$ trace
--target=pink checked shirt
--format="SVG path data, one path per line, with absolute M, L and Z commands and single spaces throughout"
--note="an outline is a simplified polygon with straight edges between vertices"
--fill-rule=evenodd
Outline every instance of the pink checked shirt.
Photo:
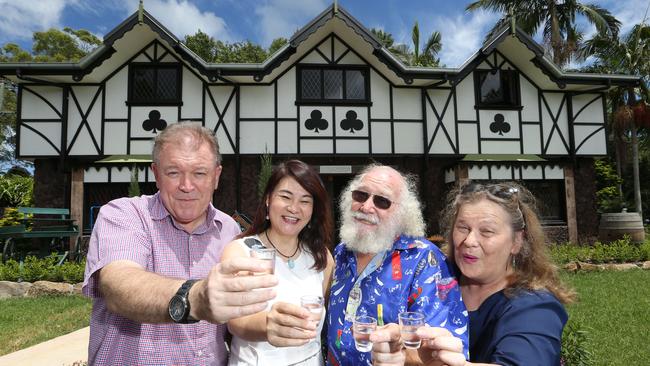
M 204 321 L 193 324 L 150 324 L 136 322 L 108 311 L 104 300 L 99 292 L 96 272 L 109 263 L 118 260 L 129 260 L 139 264 L 148 271 L 175 278 L 188 279 L 204 279 L 212 267 L 219 262 L 224 246 L 240 233 L 239 227 L 232 218 L 210 205 L 205 223 L 189 234 L 174 223 L 170 215 L 163 205 L 158 193 L 152 196 L 115 199 L 101 208 L 91 236 L 86 265 L 83 292 L 94 300 L 90 324 L 89 365 L 226 365 L 227 356 L 224 344 L 225 326 L 212 324 Z

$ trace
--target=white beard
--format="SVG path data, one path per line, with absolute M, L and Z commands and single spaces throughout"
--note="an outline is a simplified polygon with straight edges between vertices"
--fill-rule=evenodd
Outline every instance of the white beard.
M 400 222 L 393 218 L 381 223 L 377 216 L 346 210 L 343 215 L 343 222 L 340 231 L 340 235 L 341 239 L 349 250 L 356 252 L 368 254 L 371 253 L 378 253 L 391 248 L 395 240 L 400 233 Z M 358 223 L 355 219 L 361 219 L 375 223 L 374 229 L 364 230 L 364 226 Z

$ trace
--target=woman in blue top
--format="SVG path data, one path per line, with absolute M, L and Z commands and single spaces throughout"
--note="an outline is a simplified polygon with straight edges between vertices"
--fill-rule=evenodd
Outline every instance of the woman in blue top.
M 462 297 L 469 312 L 470 326 L 470 359 L 468 363 L 460 352 L 458 341 L 443 329 L 424 327 L 417 330 L 420 337 L 427 340 L 420 349 L 420 357 L 428 365 L 446 364 L 451 366 L 460 365 L 464 366 L 482 364 L 513 365 L 560 365 L 561 335 L 568 316 L 562 304 L 572 301 L 574 294 L 560 282 L 555 268 L 546 254 L 544 235 L 534 208 L 534 198 L 529 191 L 514 183 L 484 184 L 471 183 L 449 193 L 448 207 L 443 214 L 442 222 L 449 244 L 449 259 L 454 261 L 458 270 Z M 394 364 L 401 355 L 395 346 L 398 330 L 395 326 L 375 335 L 375 341 L 394 340 L 375 347 L 373 358 L 385 360 L 385 364 Z

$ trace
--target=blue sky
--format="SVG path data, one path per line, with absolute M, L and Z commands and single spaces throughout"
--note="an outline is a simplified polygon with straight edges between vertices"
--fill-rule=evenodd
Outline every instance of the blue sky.
M 199 29 L 218 39 L 233 42 L 247 39 L 266 47 L 276 37 L 289 37 L 333 2 L 333 0 L 144 0 L 145 9 L 160 21 L 179 38 L 195 33 Z M 478 49 L 485 35 L 498 18 L 498 14 L 481 11 L 466 13 L 463 8 L 472 1 L 414 0 L 338 0 L 340 4 L 368 28 L 379 28 L 392 33 L 397 42 L 410 44 L 410 32 L 414 21 L 418 20 L 422 39 L 436 29 L 442 34 L 443 49 L 440 54 L 441 62 L 450 68 L 459 66 Z M 27 49 L 31 49 L 31 37 L 34 31 L 45 30 L 51 27 L 61 28 L 68 26 L 74 29 L 86 29 L 101 37 L 138 9 L 138 0 L 0 0 L 0 45 L 10 42 L 17 43 Z M 595 3 L 609 10 L 622 22 L 624 32 L 643 19 L 650 0 L 587 0 L 583 3 Z M 581 29 L 588 34 L 593 32 L 593 27 L 588 26 L 583 19 L 578 19 Z

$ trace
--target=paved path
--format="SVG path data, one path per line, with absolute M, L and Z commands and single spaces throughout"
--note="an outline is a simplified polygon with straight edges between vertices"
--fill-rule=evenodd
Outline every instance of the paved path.
M 87 361 L 87 353 L 89 334 L 89 327 L 87 327 L 50 340 L 0 357 L 0 366 L 70 366 L 76 361 Z

